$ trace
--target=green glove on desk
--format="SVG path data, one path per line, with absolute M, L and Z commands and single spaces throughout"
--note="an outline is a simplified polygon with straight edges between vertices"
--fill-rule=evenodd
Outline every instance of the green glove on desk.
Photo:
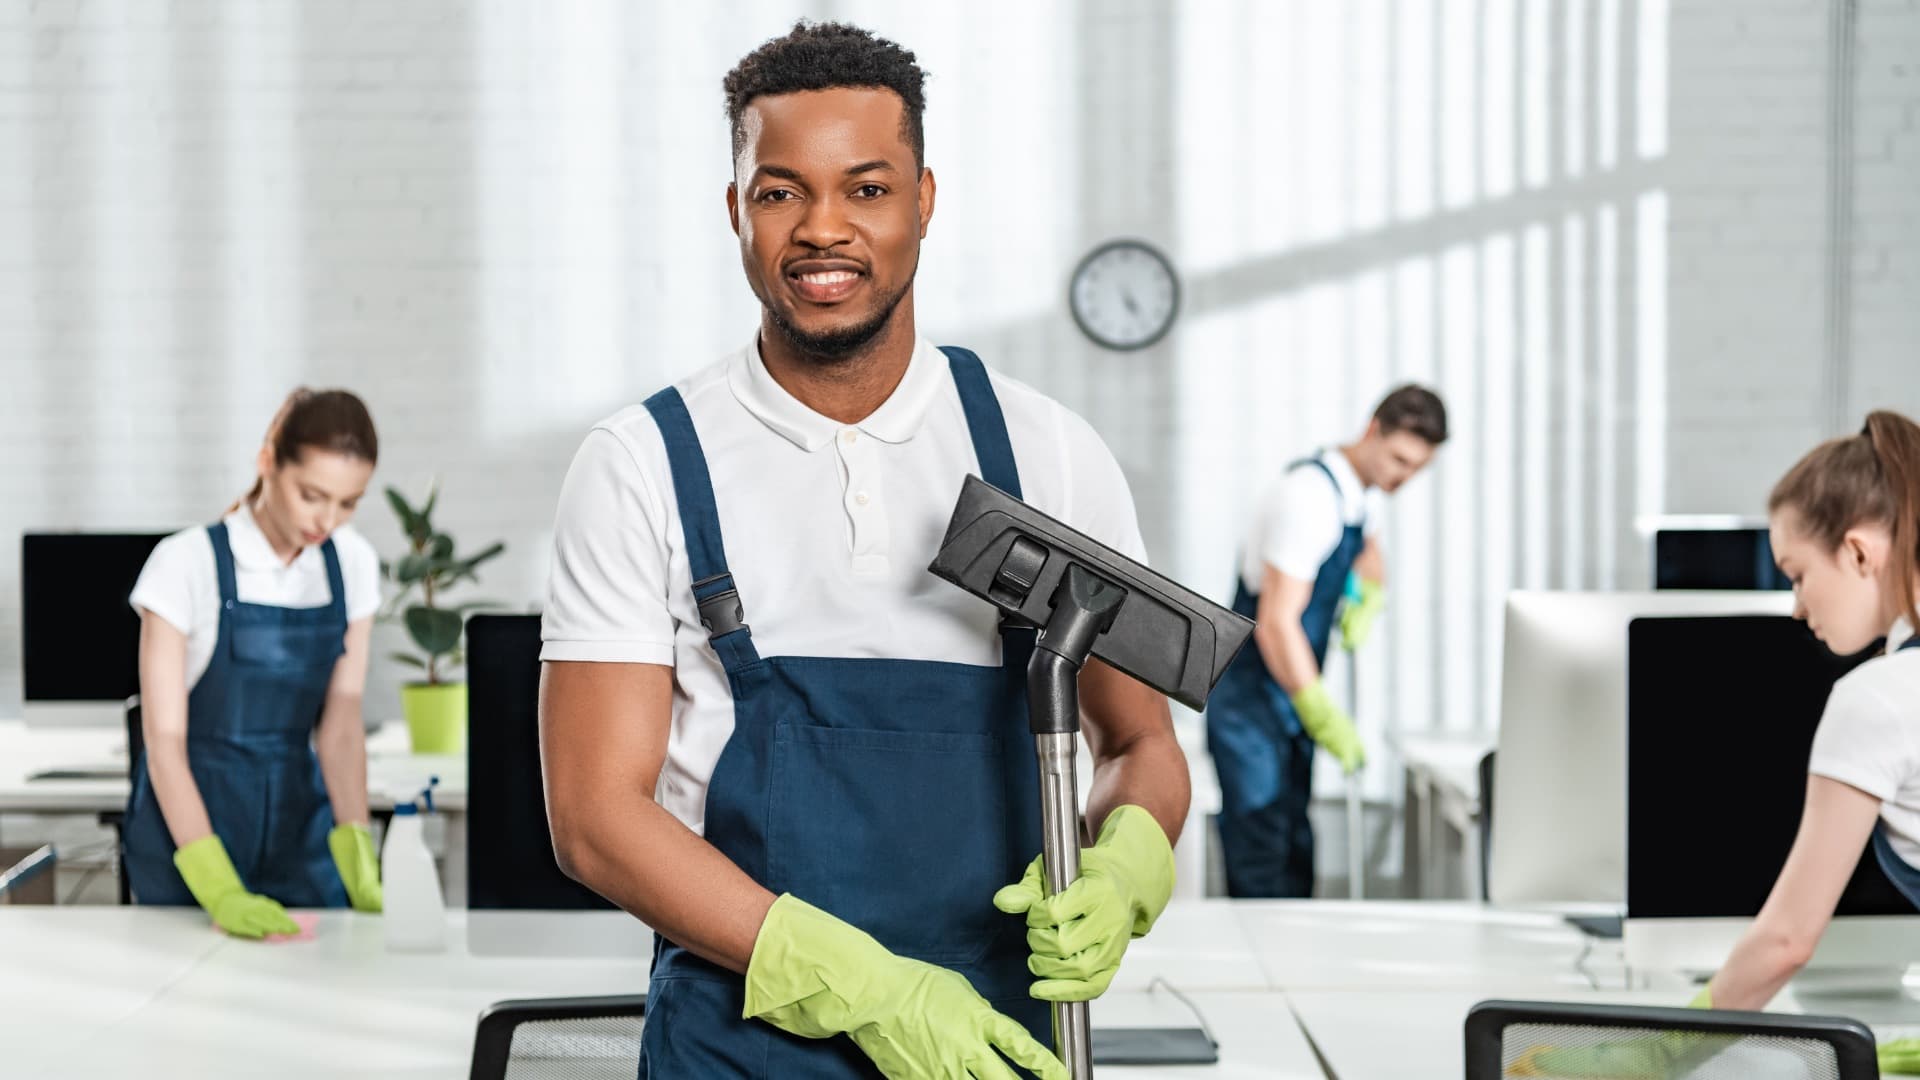
M 1920 1038 L 1902 1038 L 1878 1045 L 1879 1070 L 1884 1075 L 1920 1075 Z
M 300 928 L 277 901 L 245 890 L 220 837 L 211 834 L 177 849 L 174 855 L 174 863 L 195 899 L 209 914 L 219 928 L 237 937 L 258 939 L 270 934 L 297 934 Z
M 1059 895 L 1046 896 L 1043 857 L 1035 857 L 1020 882 L 1001 888 L 992 899 L 997 909 L 1010 914 L 1025 914 L 1028 927 L 1029 970 L 1040 979 L 1030 989 L 1034 998 L 1058 1002 L 1088 1001 L 1105 993 L 1131 940 L 1145 935 L 1168 903 L 1174 884 L 1175 870 L 1172 850 L 1164 830 L 1148 811 L 1136 805 L 1124 805 L 1109 814 L 1094 847 L 1081 849 L 1081 876 Z
M 982 1080 L 1017 1080 L 1001 1055 L 1043 1080 L 1069 1080 L 1065 1066 L 1014 1020 L 994 1010 L 961 975 L 947 969 L 895 955 L 863 931 L 786 893 L 774 902 L 759 932 L 746 974 L 744 1017 L 762 1019 L 788 1032 L 814 1039 L 846 1033 L 890 1080 L 964 1075 Z
M 1356 771 L 1365 763 L 1365 753 L 1358 733 L 1350 717 L 1334 702 L 1323 681 L 1317 679 L 1291 696 L 1291 701 L 1301 720 L 1302 727 L 1313 740 L 1337 759 L 1348 775 Z
M 1356 576 L 1357 589 L 1348 595 L 1340 615 L 1339 624 L 1343 647 L 1350 652 L 1360 649 L 1369 638 L 1374 624 L 1385 605 L 1385 587 L 1383 583 Z
M 383 893 L 378 861 L 371 835 L 365 826 L 357 824 L 341 824 L 330 830 L 328 844 L 353 909 L 357 911 L 377 913 L 383 910 Z
M 1577 1047 L 1537 1046 L 1529 1049 L 1507 1067 L 1506 1075 L 1517 1077 L 1555 1077 L 1570 1080 L 1666 1080 L 1684 1076 L 1737 1041 L 1737 1036 L 1673 1031 L 1655 1034 L 1623 1035 L 1618 1040 Z M 1688 1004 L 1687 1008 L 1712 1009 L 1710 989 L 1704 987 Z

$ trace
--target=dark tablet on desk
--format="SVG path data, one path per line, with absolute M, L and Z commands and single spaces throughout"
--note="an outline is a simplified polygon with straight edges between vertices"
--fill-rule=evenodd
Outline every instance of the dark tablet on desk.
M 39 771 L 29 776 L 27 781 L 122 780 L 128 779 L 128 769 L 123 766 L 103 766 L 99 767 L 55 768 Z
M 1091 1033 L 1092 1060 L 1095 1065 L 1150 1065 L 1213 1064 L 1218 1062 L 1217 1046 L 1201 1028 L 1094 1028 Z

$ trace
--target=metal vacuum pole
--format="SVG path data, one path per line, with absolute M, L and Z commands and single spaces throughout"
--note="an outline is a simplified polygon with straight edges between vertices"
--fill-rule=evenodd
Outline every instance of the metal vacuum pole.
M 1068 567 L 1054 596 L 1052 615 L 1037 637 L 1028 668 L 1029 716 L 1039 762 L 1044 865 L 1048 895 L 1064 891 L 1079 877 L 1081 833 L 1076 768 L 1079 717 L 1077 676 L 1091 652 L 1094 639 L 1110 626 L 1127 592 L 1078 566 Z M 1087 1002 L 1054 1004 L 1056 1050 L 1074 1080 L 1090 1080 L 1092 1073 L 1090 1015 Z

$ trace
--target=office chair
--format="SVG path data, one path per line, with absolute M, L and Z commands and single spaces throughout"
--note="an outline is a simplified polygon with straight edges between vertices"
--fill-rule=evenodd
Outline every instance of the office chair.
M 1479 867 L 1469 869 L 1479 875 L 1479 896 L 1483 902 L 1490 896 L 1490 876 L 1495 767 L 1498 750 L 1488 750 L 1478 763 L 1478 774 L 1480 794 L 1479 818 L 1476 826 L 1479 834 Z
M 631 1080 L 637 1067 L 646 1001 L 646 995 L 611 996 L 498 1001 L 482 1013 L 477 1024 L 469 1078 L 480 1080 Z
M 132 903 L 124 855 L 124 825 L 125 813 L 123 809 L 103 811 L 96 816 L 99 824 L 114 830 L 118 903 L 124 906 Z M 139 765 L 144 746 L 144 738 L 139 694 L 135 694 L 126 699 L 124 710 L 125 733 L 127 738 L 129 779 L 130 784 Z
M 0 904 L 31 903 L 53 903 L 52 876 L 57 861 L 54 848 L 50 845 L 44 845 L 9 867 L 0 868 Z M 29 897 L 26 893 L 37 884 L 39 888 L 34 890 L 37 895 Z
M 1859 1022 L 1843 1018 L 1627 1005 L 1486 1001 L 1473 1007 L 1465 1023 L 1466 1080 L 1559 1075 L 1622 1076 L 1659 1080 L 1878 1080 L 1875 1037 Z

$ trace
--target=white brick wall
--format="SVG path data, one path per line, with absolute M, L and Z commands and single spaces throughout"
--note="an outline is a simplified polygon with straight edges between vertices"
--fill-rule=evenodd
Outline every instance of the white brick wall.
M 1828 6 L 1799 0 L 1676 3 L 1673 18 L 1670 274 L 1669 435 L 1667 511 L 1762 514 L 1770 486 L 1800 454 L 1825 435 L 1828 88 Z
M 1920 418 L 1920 279 L 1920 5 L 1910 0 L 1867 0 L 1860 5 L 1858 27 L 1855 191 L 1851 411 L 1856 419 L 1871 408 L 1890 407 Z
M 914 47 L 932 74 L 927 140 L 942 192 L 918 288 L 922 326 L 1058 396 L 1093 420 L 1129 470 L 1155 560 L 1201 589 L 1223 595 L 1250 496 L 1294 452 L 1351 433 L 1379 392 L 1399 378 L 1437 379 L 1456 409 L 1457 441 L 1393 511 L 1397 613 L 1368 676 L 1369 727 L 1475 727 L 1492 719 L 1501 595 L 1508 584 L 1637 586 L 1646 572 L 1631 518 L 1640 511 L 1747 511 L 1820 427 L 1826 6 L 1798 0 L 1655 0 L 1359 0 L 1343 5 L 770 3 L 682 4 L 237 0 L 72 0 L 0 6 L 0 565 L 14 566 L 24 528 L 172 528 L 211 517 L 241 488 L 265 418 L 292 383 L 349 385 L 367 396 L 383 431 L 381 480 L 414 489 L 442 477 L 446 525 L 469 544 L 503 537 L 511 547 L 479 592 L 522 606 L 540 599 L 553 491 L 586 424 L 744 340 L 756 318 L 720 208 L 728 154 L 717 82 L 735 58 L 806 10 L 861 21 Z M 1913 353 L 1920 253 L 1920 98 L 1914 3 L 1862 3 L 1853 401 L 1920 408 Z M 1141 354 L 1106 354 L 1082 341 L 1063 308 L 1067 272 L 1089 246 L 1118 233 L 1159 242 L 1186 271 L 1187 313 L 1172 339 Z M 0 574 L 0 712 L 18 697 L 17 585 Z M 384 505 L 371 505 L 361 525 L 388 552 L 398 540 Z M 370 710 L 390 715 L 392 673 L 381 667 Z

